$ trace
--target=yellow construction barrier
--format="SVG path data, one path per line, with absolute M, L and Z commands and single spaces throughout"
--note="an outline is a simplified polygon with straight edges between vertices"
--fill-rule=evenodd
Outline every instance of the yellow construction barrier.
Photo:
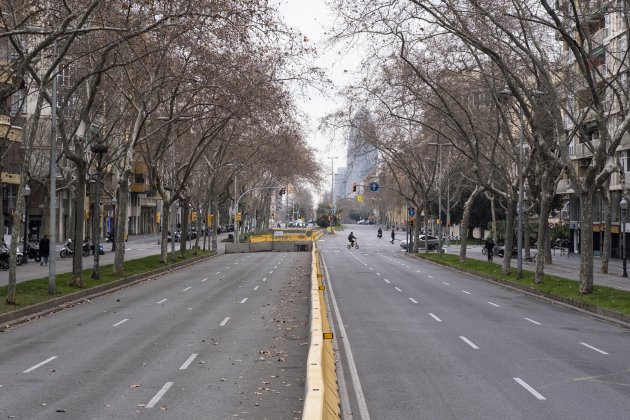
M 322 229 L 292 229 L 274 229 L 272 233 L 250 236 L 250 243 L 269 242 L 283 242 L 306 241 L 316 240 L 323 235 Z M 277 232 L 282 232 L 282 234 L 278 234 Z
M 324 293 L 325 287 L 322 281 L 323 275 L 320 268 L 319 255 L 316 244 L 314 244 L 312 254 L 311 287 L 310 338 L 310 345 L 307 363 L 306 390 L 305 400 L 302 419 L 306 420 L 319 419 L 340 419 L 340 402 L 336 371 L 336 363 L 332 340 L 333 335 L 328 322 Z

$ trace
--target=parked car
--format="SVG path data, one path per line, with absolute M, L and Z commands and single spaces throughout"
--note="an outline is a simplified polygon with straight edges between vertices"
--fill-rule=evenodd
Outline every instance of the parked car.
M 425 245 L 425 244 L 427 240 L 428 242 L 428 250 L 433 250 L 437 249 L 439 243 L 439 239 L 437 237 L 429 235 L 426 237 L 426 241 L 425 240 L 425 235 L 419 235 L 419 239 L 418 246 L 419 249 L 424 249 Z M 407 242 L 406 240 L 402 240 L 400 244 L 401 248 L 406 249 L 407 249 Z

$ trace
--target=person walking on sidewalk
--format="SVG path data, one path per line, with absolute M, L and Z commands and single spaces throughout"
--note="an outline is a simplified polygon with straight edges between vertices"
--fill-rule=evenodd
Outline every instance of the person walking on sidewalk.
M 40 265 L 48 264 L 48 261 L 50 249 L 50 242 L 48 237 L 45 233 L 39 243 L 39 250 L 42 260 L 40 263 Z
M 491 236 L 486 241 L 484 245 L 484 247 L 487 251 L 487 257 L 489 262 L 492 262 L 493 258 L 493 251 L 495 244 Z
M 391 235 L 391 244 L 394 244 L 395 236 L 395 232 L 394 228 L 392 228 Z

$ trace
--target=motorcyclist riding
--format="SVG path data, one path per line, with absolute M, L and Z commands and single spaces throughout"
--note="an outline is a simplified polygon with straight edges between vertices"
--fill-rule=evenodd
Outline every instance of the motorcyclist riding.
M 353 233 L 354 232 L 350 232 L 349 237 L 348 235 L 348 239 L 349 241 L 351 246 L 354 246 L 356 238 Z
M 382 238 L 382 230 L 380 227 L 378 230 L 377 236 L 379 239 Z

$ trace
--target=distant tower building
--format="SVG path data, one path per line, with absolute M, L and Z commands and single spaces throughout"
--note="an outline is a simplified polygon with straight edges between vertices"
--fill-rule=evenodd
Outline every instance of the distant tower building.
M 347 194 L 346 171 L 346 167 L 338 167 L 337 172 L 334 177 L 334 182 L 335 184 L 334 189 L 334 193 L 337 198 L 344 198 Z
M 366 138 L 366 130 L 369 129 L 372 121 L 370 116 L 366 109 L 360 109 L 355 114 L 352 120 L 352 128 L 348 137 L 347 150 L 347 164 L 345 180 L 345 195 L 351 194 L 353 182 L 360 185 L 366 185 L 369 180 L 370 175 L 376 170 L 378 162 L 378 153 L 375 147 L 370 144 Z

